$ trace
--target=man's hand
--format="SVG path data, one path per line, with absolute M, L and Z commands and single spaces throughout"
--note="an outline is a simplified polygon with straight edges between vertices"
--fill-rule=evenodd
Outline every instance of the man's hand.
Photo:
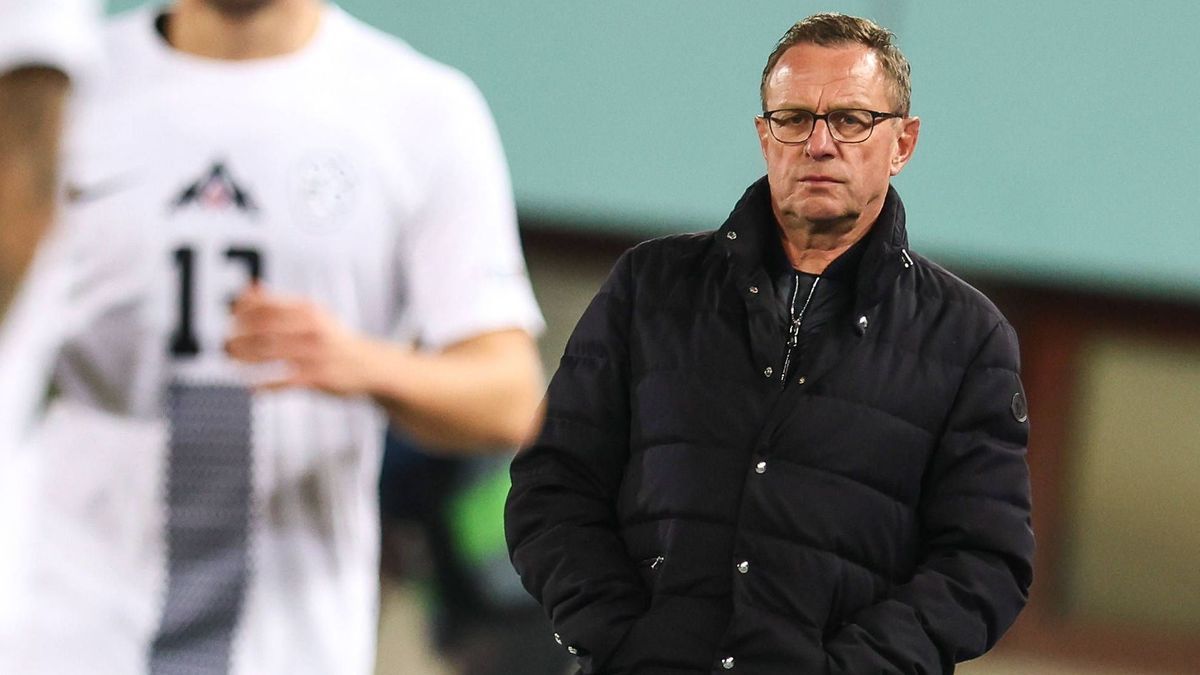
M 233 308 L 233 327 L 225 348 L 232 358 L 249 363 L 280 361 L 287 365 L 287 375 L 259 385 L 266 389 L 301 387 L 315 388 L 331 394 L 347 396 L 366 393 L 369 377 L 371 344 L 365 339 L 346 328 L 323 308 L 305 299 L 272 293 L 256 283 L 238 297 Z
M 262 390 L 304 386 L 340 396 L 368 395 L 385 408 L 396 422 L 430 449 L 446 449 L 461 453 L 502 451 L 524 441 L 541 420 L 536 410 L 542 393 L 540 365 L 534 339 L 522 329 L 487 330 L 436 351 L 421 352 L 408 345 L 371 338 L 348 329 L 325 310 L 307 299 L 279 295 L 254 284 L 236 300 L 233 310 L 233 327 L 225 348 L 232 358 L 247 363 L 281 362 L 287 369 L 284 376 L 259 385 Z

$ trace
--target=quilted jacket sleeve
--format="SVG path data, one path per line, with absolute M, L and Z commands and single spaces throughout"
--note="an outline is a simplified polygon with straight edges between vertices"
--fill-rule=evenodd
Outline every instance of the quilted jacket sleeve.
M 630 303 L 629 256 L 622 257 L 576 327 L 549 388 L 545 424 L 536 442 L 518 454 L 511 467 L 512 486 L 505 509 L 506 535 L 512 560 L 526 588 L 544 606 L 563 642 L 578 651 L 584 672 L 597 672 L 608 659 L 636 619 L 649 606 L 649 598 L 618 533 L 614 504 L 629 451 L 628 341 Z
M 966 371 L 939 445 L 927 468 L 920 507 L 924 556 L 910 581 L 895 588 L 887 599 L 862 611 L 826 643 L 831 673 L 950 673 L 955 663 L 976 657 L 991 647 L 1015 620 L 1026 601 L 1032 578 L 1033 535 L 1030 523 L 1030 486 L 1025 456 L 1028 435 L 1016 337 L 1010 326 L 1002 321 L 991 331 Z

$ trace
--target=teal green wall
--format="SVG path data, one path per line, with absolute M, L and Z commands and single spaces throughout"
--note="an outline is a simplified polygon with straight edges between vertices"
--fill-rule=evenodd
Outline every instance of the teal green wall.
M 956 0 L 826 2 L 654 0 L 455 2 L 444 0 L 344 0 L 345 9 L 471 75 L 489 98 L 506 145 L 520 208 L 525 216 L 558 219 L 573 227 L 612 229 L 646 235 L 716 227 L 745 186 L 764 171 L 753 128 L 760 68 L 775 41 L 794 20 L 818 10 L 831 9 L 870 16 L 895 29 L 914 69 L 913 111 L 924 120 L 916 157 L 896 183 L 907 202 L 913 246 L 959 270 L 1200 302 L 1198 214 L 1200 210 L 1200 87 L 1200 2 L 1185 0 L 963 2 Z M 126 0 L 113 8 L 142 4 Z

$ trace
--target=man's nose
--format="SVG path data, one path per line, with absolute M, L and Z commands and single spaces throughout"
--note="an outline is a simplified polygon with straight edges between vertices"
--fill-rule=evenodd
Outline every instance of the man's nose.
M 830 133 L 827 121 L 823 119 L 814 121 L 814 127 L 810 136 L 806 143 L 805 152 L 815 159 L 819 159 L 831 156 L 836 152 L 836 142 L 832 137 Z

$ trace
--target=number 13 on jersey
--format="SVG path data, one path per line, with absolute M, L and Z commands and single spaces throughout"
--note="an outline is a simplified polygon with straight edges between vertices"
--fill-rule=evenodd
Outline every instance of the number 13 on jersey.
M 196 357 L 206 349 L 218 348 L 222 337 L 220 333 L 227 324 L 230 305 L 241 291 L 250 283 L 262 280 L 264 273 L 264 260 L 259 250 L 251 246 L 232 245 L 227 247 L 203 248 L 191 245 L 177 247 L 172 253 L 177 274 L 178 314 L 170 339 L 170 352 L 176 358 Z M 202 337 L 216 340 L 217 344 L 203 344 Z M 205 325 L 206 321 L 215 321 L 217 325 Z

